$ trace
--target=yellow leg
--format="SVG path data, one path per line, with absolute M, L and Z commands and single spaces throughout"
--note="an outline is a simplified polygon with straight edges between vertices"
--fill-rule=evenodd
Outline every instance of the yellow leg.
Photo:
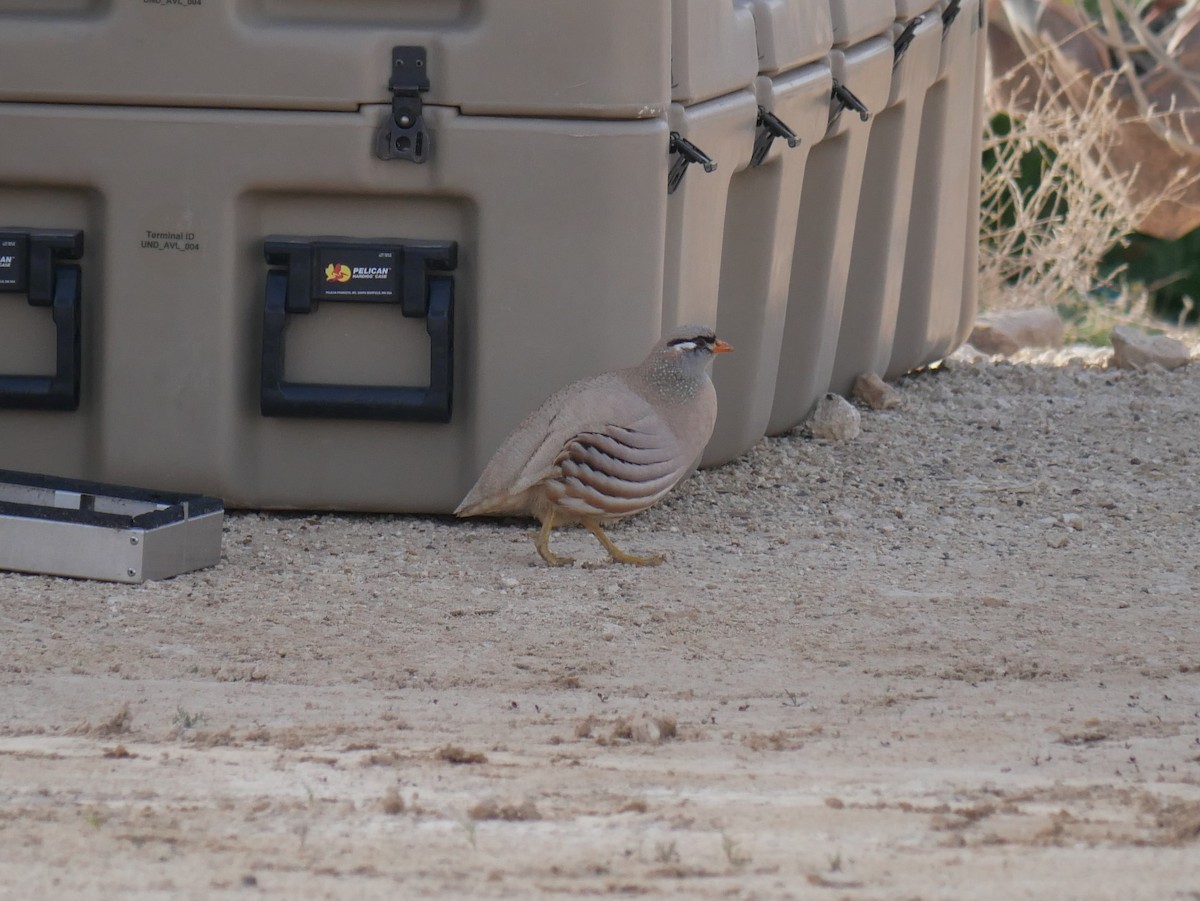
M 666 558 L 661 554 L 654 554 L 647 556 L 640 556 L 627 553 L 621 550 L 607 535 L 596 522 L 584 519 L 583 524 L 598 540 L 607 551 L 614 562 L 642 566 L 652 566 L 661 564 Z
M 554 512 L 552 508 L 543 522 L 539 532 L 535 539 L 535 546 L 540 556 L 551 566 L 563 566 L 570 565 L 574 562 L 573 558 L 556 556 L 549 548 L 549 541 L 554 522 Z

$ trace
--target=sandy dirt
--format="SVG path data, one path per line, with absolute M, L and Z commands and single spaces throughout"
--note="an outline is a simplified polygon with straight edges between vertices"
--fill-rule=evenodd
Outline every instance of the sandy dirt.
M 764 441 L 737 464 L 698 474 L 658 508 L 612 530 L 622 547 L 670 555 L 659 569 L 541 566 L 524 524 L 438 518 L 230 514 L 219 567 L 138 587 L 3 574 L 0 585 L 0 898 L 285 898 L 512 897 L 618 894 L 695 898 L 1200 899 L 1200 362 L 1174 373 L 1113 371 L 1092 351 L 1015 362 L 953 363 L 900 381 L 901 408 L 863 414 L 863 436 L 840 446 L 795 435 Z M 555 550 L 597 563 L 604 556 L 591 537 L 577 530 L 558 537 Z

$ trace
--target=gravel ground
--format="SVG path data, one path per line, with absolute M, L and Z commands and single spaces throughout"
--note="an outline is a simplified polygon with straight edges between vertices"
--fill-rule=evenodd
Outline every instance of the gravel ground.
M 214 569 L 135 587 L 0 573 L 0 898 L 272 898 L 519 897 L 616 893 L 698 898 L 1200 898 L 1200 364 L 1172 372 L 1110 370 L 1103 352 L 1076 349 L 1003 361 L 957 362 L 900 380 L 901 407 L 862 414 L 863 435 L 844 445 L 791 436 L 763 441 L 738 463 L 698 474 L 659 507 L 612 530 L 623 548 L 669 554 L 661 568 L 543 567 L 533 551 L 529 524 L 414 517 L 238 514 L 228 516 L 222 562 Z M 587 533 L 564 531 L 555 550 L 598 564 L 603 553 Z

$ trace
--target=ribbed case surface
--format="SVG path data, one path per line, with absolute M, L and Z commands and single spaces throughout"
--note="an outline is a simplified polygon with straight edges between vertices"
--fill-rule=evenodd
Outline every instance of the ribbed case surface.
M 639 361 L 661 330 L 690 320 L 712 324 L 737 350 L 715 366 L 721 412 L 705 463 L 720 463 L 801 422 L 825 390 L 845 391 L 859 372 L 899 373 L 942 357 L 960 342 L 973 316 L 983 32 L 980 0 L 933 5 L 852 0 L 188 0 L 156 2 L 0 0 L 0 467 L 221 496 L 228 506 L 439 512 L 452 510 L 510 429 L 549 393 L 574 378 Z

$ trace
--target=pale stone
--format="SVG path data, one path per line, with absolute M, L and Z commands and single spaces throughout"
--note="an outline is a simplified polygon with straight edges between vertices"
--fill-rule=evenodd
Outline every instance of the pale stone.
M 633 723 L 630 731 L 631 739 L 635 742 L 647 744 L 658 744 L 662 742 L 662 730 L 654 720 L 646 718 L 642 718 Z
M 858 376 L 853 387 L 852 396 L 861 401 L 869 408 L 873 410 L 884 410 L 892 408 L 900 404 L 901 400 L 899 392 L 892 386 L 887 383 L 876 373 L 870 372 Z
M 991 364 L 990 357 L 979 350 L 969 343 L 963 343 L 942 362 L 952 367 L 957 366 L 961 367 L 968 366 L 978 368 L 986 367 Z
M 822 397 L 808 422 L 808 427 L 813 437 L 841 441 L 848 441 L 858 437 L 861 432 L 861 421 L 859 411 L 844 398 L 834 393 L 827 393 Z
M 1117 326 L 1111 331 L 1110 339 L 1114 349 L 1113 362 L 1120 369 L 1148 369 L 1154 366 L 1160 366 L 1166 370 L 1172 370 L 1187 364 L 1190 358 L 1189 349 L 1183 342 L 1165 335 L 1150 336 L 1127 326 Z
M 1024 347 L 1059 347 L 1063 346 L 1065 329 L 1062 320 L 1054 310 L 1046 307 L 981 314 L 968 340 L 977 349 L 985 353 L 1009 355 Z

